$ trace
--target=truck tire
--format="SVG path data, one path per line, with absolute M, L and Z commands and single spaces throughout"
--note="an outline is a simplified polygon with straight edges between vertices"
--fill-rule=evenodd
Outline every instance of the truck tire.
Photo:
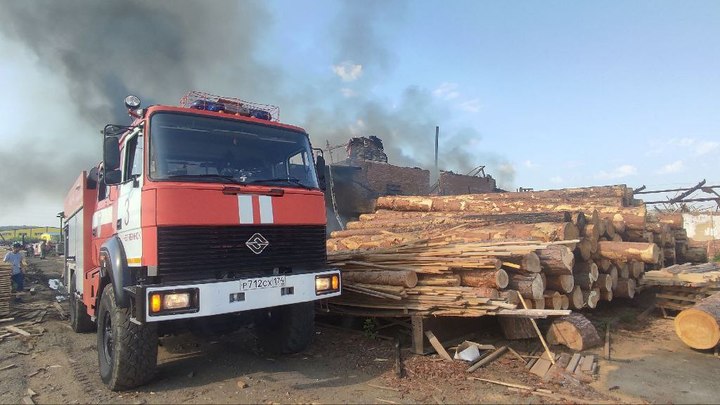
M 133 388 L 147 383 L 154 375 L 157 361 L 158 343 L 157 325 L 150 323 L 139 325 L 130 321 L 130 308 L 121 308 L 116 305 L 113 286 L 109 283 L 103 290 L 100 302 L 97 320 L 97 346 L 101 379 L 111 390 L 116 391 Z
M 70 325 L 73 331 L 79 333 L 84 333 L 94 331 L 96 324 L 91 319 L 87 312 L 87 307 L 82 301 L 77 298 L 76 294 L 76 277 L 74 271 L 70 278 L 70 285 L 68 286 L 69 296 L 69 317 Z
M 312 343 L 315 334 L 314 323 L 314 302 L 308 302 L 277 307 L 262 311 L 256 322 L 256 332 L 260 346 L 267 352 L 279 354 L 290 354 L 302 351 Z

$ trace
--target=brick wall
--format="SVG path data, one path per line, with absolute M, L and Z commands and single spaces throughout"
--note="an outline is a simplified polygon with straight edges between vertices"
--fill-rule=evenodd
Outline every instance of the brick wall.
M 371 189 L 380 195 L 388 195 L 392 194 L 403 195 L 428 195 L 430 174 L 429 170 L 425 170 L 418 168 L 401 167 L 379 162 L 365 161 L 354 161 L 354 165 L 361 167 L 361 171 L 358 175 L 358 180 L 365 184 Z
M 699 244 L 701 243 L 705 245 L 707 250 L 710 261 L 716 254 L 720 253 L 720 215 L 713 213 L 683 213 L 683 224 L 689 238 Z
M 495 180 L 489 176 L 485 177 L 461 175 L 452 172 L 440 171 L 438 193 L 440 195 L 453 195 L 466 194 L 485 193 L 492 192 L 496 186 Z
M 407 195 L 427 195 L 429 187 L 429 171 L 417 168 L 400 167 L 380 162 L 357 160 L 352 161 L 348 160 L 332 166 L 335 196 L 338 212 L 344 221 L 357 219 L 358 215 L 374 211 L 375 200 L 380 196 L 392 194 Z M 333 212 L 330 192 L 325 192 L 326 206 L 329 212 Z M 330 174 L 329 167 L 326 171 L 326 183 L 328 188 L 330 187 L 329 180 Z M 329 215 L 329 230 L 331 222 L 336 221 Z

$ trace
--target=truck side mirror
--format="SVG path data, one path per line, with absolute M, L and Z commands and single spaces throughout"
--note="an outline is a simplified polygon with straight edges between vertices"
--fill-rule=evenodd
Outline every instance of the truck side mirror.
M 114 170 L 120 168 L 120 154 L 119 147 L 118 138 L 114 136 L 107 136 L 104 138 L 103 151 L 103 159 L 104 167 L 106 170 Z
M 121 182 L 120 159 L 120 154 L 118 142 L 119 138 L 115 136 L 105 136 L 103 146 L 103 181 L 108 185 L 118 184 Z
M 122 174 L 121 170 L 117 169 L 113 170 L 102 169 L 104 170 L 103 181 L 104 181 L 106 185 L 113 185 L 120 184 L 122 179 Z
M 318 184 L 321 190 L 326 191 L 326 178 L 325 176 L 326 166 L 324 158 L 322 155 L 318 155 L 316 159 L 316 170 L 318 178 Z

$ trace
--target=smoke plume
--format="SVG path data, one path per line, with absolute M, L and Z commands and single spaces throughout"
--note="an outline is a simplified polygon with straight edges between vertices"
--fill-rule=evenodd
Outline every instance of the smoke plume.
M 274 23 L 263 2 L 253 1 L 209 3 L 185 0 L 161 1 L 26 0 L 0 2 L 0 37 L 14 42 L 34 56 L 37 66 L 48 78 L 22 85 L 30 92 L 48 100 L 56 100 L 66 93 L 69 102 L 42 105 L 42 109 L 53 109 L 52 119 L 32 105 L 24 113 L 42 118 L 28 118 L 11 133 L 6 133 L 0 152 L 0 211 L 16 210 L 31 198 L 37 197 L 60 210 L 65 192 L 79 172 L 97 163 L 100 158 L 100 129 L 107 123 L 129 123 L 121 101 L 127 94 L 138 94 L 146 105 L 153 103 L 175 104 L 185 91 L 194 89 L 278 104 L 290 122 L 303 126 L 310 132 L 315 146 L 325 146 L 326 140 L 335 145 L 346 143 L 349 137 L 374 135 L 383 138 L 391 163 L 431 168 L 434 160 L 434 128 L 441 125 L 441 168 L 463 173 L 482 163 L 503 184 L 511 183 L 514 172 L 498 170 L 504 165 L 512 168 L 500 155 L 471 155 L 468 147 L 478 143 L 482 137 L 476 130 L 470 129 L 449 133 L 442 128 L 453 112 L 435 102 L 429 90 L 409 84 L 396 104 L 374 96 L 372 89 L 383 84 L 383 77 L 392 71 L 396 61 L 387 37 L 388 28 L 401 23 L 407 3 L 379 1 L 349 2 L 338 3 L 338 14 L 330 26 L 325 45 L 331 49 L 334 64 L 350 63 L 353 69 L 344 81 L 334 75 L 328 65 L 328 77 L 305 83 L 281 61 L 263 62 L 258 55 L 259 48 L 283 44 L 267 44 L 261 33 Z M 59 92 L 46 83 L 58 83 Z

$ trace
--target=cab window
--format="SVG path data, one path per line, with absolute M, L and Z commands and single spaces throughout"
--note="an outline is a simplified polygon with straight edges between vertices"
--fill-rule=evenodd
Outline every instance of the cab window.
M 123 172 L 123 181 L 127 181 L 135 177 L 139 177 L 142 173 L 143 151 L 143 140 L 142 136 L 135 136 L 127 141 L 125 151 L 125 164 Z

